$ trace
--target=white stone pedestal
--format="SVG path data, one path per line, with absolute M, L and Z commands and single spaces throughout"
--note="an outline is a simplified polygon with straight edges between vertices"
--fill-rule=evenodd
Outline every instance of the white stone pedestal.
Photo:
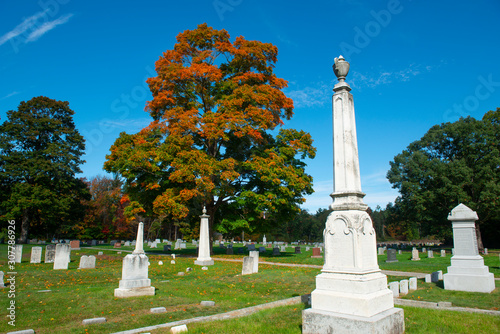
M 209 222 L 208 220 L 210 216 L 206 214 L 206 210 L 207 209 L 203 208 L 203 214 L 199 217 L 201 218 L 200 225 L 200 238 L 198 250 L 198 256 L 197 260 L 195 260 L 194 264 L 202 266 L 208 266 L 214 264 L 214 260 L 210 257 L 210 250 L 209 227 Z
M 148 277 L 148 267 L 149 263 L 148 258 L 145 254 L 143 248 L 143 223 L 140 222 L 138 228 L 136 247 L 133 253 L 126 255 L 123 261 L 122 274 L 122 278 L 119 282 L 119 288 L 114 290 L 114 296 L 120 298 L 133 297 L 138 296 L 151 295 L 155 295 L 155 288 L 151 286 L 151 281 Z
M 341 57 L 335 60 L 334 71 L 340 82 L 334 86 L 333 105 L 334 183 L 333 202 L 330 207 L 333 211 L 327 218 L 324 234 L 325 262 L 321 274 L 316 277 L 316 288 L 311 294 L 311 309 L 303 310 L 303 321 L 302 334 L 351 333 L 387 333 L 398 334 L 404 332 L 404 315 L 402 309 L 394 308 L 393 293 L 387 287 L 387 278 L 379 269 L 377 259 L 376 237 L 371 218 L 366 212 L 367 206 L 363 201 L 364 194 L 361 190 L 353 99 L 349 86 L 344 80 L 349 68 L 349 64 Z
M 454 255 L 451 259 L 451 266 L 448 267 L 447 273 L 443 275 L 444 288 L 448 290 L 491 293 L 495 288 L 494 274 L 489 272 L 489 267 L 484 265 L 484 259 L 480 256 L 478 251 L 475 226 L 475 222 L 478 218 L 477 213 L 463 204 L 460 204 L 452 210 L 448 218 L 452 222 L 454 243 Z

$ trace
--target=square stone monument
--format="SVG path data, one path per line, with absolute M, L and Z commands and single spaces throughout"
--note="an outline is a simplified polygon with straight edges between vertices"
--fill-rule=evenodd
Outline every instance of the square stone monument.
M 206 214 L 206 208 L 204 207 L 202 211 L 203 214 L 199 217 L 201 218 L 200 225 L 200 238 L 198 250 L 198 256 L 197 260 L 195 260 L 194 264 L 202 266 L 206 266 L 213 265 L 214 261 L 210 255 L 210 249 L 209 226 L 209 218 L 210 216 Z M 176 242 L 175 249 L 180 248 L 180 243 Z
M 334 87 L 333 104 L 333 146 L 334 191 L 331 195 L 333 202 L 330 207 L 333 210 L 328 217 L 324 231 L 324 265 L 321 273 L 316 278 L 316 288 L 311 294 L 311 308 L 303 311 L 303 321 L 302 334 L 349 333 L 385 333 L 398 334 L 404 332 L 404 313 L 402 309 L 394 308 L 393 293 L 388 289 L 387 278 L 380 270 L 377 260 L 377 249 L 375 232 L 371 218 L 366 211 L 368 207 L 363 201 L 364 194 L 361 190 L 361 185 L 353 100 L 350 86 L 344 81 L 349 69 L 349 63 L 341 56 L 335 59 L 334 71 L 339 81 Z
M 478 218 L 477 213 L 463 204 L 460 204 L 450 212 L 448 218 L 452 223 L 454 247 L 455 252 L 451 259 L 451 266 L 448 267 L 447 273 L 443 275 L 444 284 L 444 288 L 448 290 L 491 293 L 495 288 L 494 274 L 489 272 L 489 267 L 484 265 L 484 259 L 479 254 L 476 235 L 475 222 Z
M 123 258 L 122 278 L 119 282 L 119 288 L 114 290 L 114 296 L 120 298 L 140 296 L 153 296 L 155 293 L 155 288 L 151 286 L 151 281 L 148 277 L 148 271 L 149 261 L 143 249 L 143 224 L 141 221 L 138 227 L 136 247 L 132 254 L 128 254 Z

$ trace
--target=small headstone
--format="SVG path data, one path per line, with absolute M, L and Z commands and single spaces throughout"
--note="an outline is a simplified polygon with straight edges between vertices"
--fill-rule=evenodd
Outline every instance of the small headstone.
M 398 254 L 401 255 L 402 254 L 402 250 L 398 250 Z
M 400 295 L 404 295 L 408 294 L 408 293 L 409 285 L 408 287 L 409 281 L 405 279 L 400 281 Z
M 32 247 L 31 252 L 30 264 L 31 263 L 41 263 L 42 253 L 42 247 L 38 246 L 34 247 Z
M 239 253 L 237 254 L 243 254 L 244 253 L 244 249 L 240 247 L 240 249 L 239 247 L 237 252 Z
M 119 242 L 115 242 L 113 246 L 115 248 L 121 248 L 121 243 Z
M 91 246 L 96 246 L 97 244 L 97 240 L 92 240 L 91 242 Z
M 427 251 L 428 255 L 428 258 L 434 258 L 433 254 L 433 250 L 429 250 Z
M 254 258 L 250 256 L 243 258 L 242 275 L 246 275 L 254 273 L 253 272 L 253 268 Z
M 169 244 L 165 245 L 164 244 L 163 251 L 166 252 L 170 252 L 171 250 L 171 245 L 167 245 Z
M 446 252 L 443 248 L 443 250 L 441 250 L 441 257 L 446 257 Z
M 130 241 L 126 241 L 124 244 L 124 246 L 129 247 L 131 245 Z
M 439 281 L 439 273 L 436 271 L 435 273 L 434 271 L 431 275 L 431 282 L 435 283 Z
M 157 242 L 155 241 L 151 243 L 150 248 L 157 248 Z
M 228 247 L 226 250 L 226 255 L 233 255 L 234 253 L 234 251 L 232 247 Z
M 183 276 L 186 274 L 183 272 L 178 272 L 177 276 Z
M 256 250 L 255 245 L 256 244 L 251 244 L 247 245 L 248 250 L 250 251 L 254 251 Z
M 419 255 L 418 249 L 414 247 L 412 251 L 412 256 L 411 260 L 413 261 L 417 261 L 420 260 Z
M 378 255 L 384 255 L 384 248 L 383 247 L 379 247 L 378 250 Z
M 166 312 L 166 308 L 164 307 L 157 307 L 153 308 L 150 308 L 150 312 L 153 313 L 164 313 Z
M 96 260 L 95 256 L 91 255 L 89 256 L 83 255 L 80 259 L 79 269 L 94 269 L 95 267 L 95 262 Z
M 398 282 L 390 282 L 389 284 L 389 288 L 392 292 L 393 293 L 393 297 L 397 298 L 398 296 L 399 298 L 399 293 L 400 283 Z
M 173 334 L 181 333 L 186 332 L 188 331 L 187 326 L 184 324 L 179 326 L 171 327 L 170 332 Z
M 45 249 L 45 263 L 54 263 L 56 245 L 50 244 L 51 245 L 47 245 Z
M 120 251 L 118 251 L 117 254 L 122 254 L 122 252 Z
M 80 241 L 78 240 L 71 240 L 70 242 L 71 250 L 80 250 Z
M 259 247 L 259 253 L 265 253 L 266 251 L 265 247 Z
M 70 259 L 71 249 L 70 244 L 56 244 L 56 249 L 53 269 L 55 270 L 64 269 L 68 269 L 68 265 L 70 261 Z
M 171 264 L 175 264 L 175 260 L 171 260 Z
M 315 247 L 312 249 L 313 255 L 312 253 L 312 258 L 320 258 L 322 257 L 321 253 L 321 249 L 319 247 Z
M 155 243 L 159 244 L 160 242 L 161 244 L 161 241 L 158 237 L 156 240 L 155 238 Z
M 213 301 L 203 301 L 199 304 L 202 306 L 215 306 L 215 302 Z
M 483 253 L 484 255 L 488 255 L 488 248 L 484 248 L 484 252 Z
M 273 248 L 273 252 L 272 255 L 275 256 L 279 256 L 281 255 L 278 247 L 274 247 L 276 248 Z
M 259 252 L 257 251 L 250 251 L 248 255 L 254 259 L 253 264 L 253 273 L 258 273 L 259 256 Z
M 4 288 L 5 287 L 4 282 L 4 272 L 2 271 L 0 271 L 0 288 Z
M 180 243 L 180 249 L 186 249 L 186 243 Z
M 396 250 L 394 249 L 388 249 L 387 252 L 387 259 L 386 261 L 387 263 L 398 262 L 398 260 L 396 256 Z
M 301 248 L 302 247 L 299 246 L 295 247 L 295 254 L 301 254 Z
M 281 246 L 280 248 L 280 252 L 286 252 L 286 246 Z
M 159 261 L 158 264 L 158 265 L 162 266 L 160 265 L 163 265 L 163 261 Z
M 186 272 L 190 272 L 193 271 L 193 268 L 189 267 L 186 269 Z
M 309 251 L 310 249 L 310 247 L 306 247 L 305 250 L 305 251 Z
M 98 255 L 103 255 L 103 253 L 104 252 L 100 251 L 99 250 Z
M 208 270 L 208 267 L 206 266 L 204 266 L 200 269 L 204 270 Z
M 422 253 L 425 253 L 427 250 L 424 246 L 422 249 Z
M 416 277 L 413 277 L 409 278 L 409 290 L 417 290 L 417 279 Z
M 432 281 L 432 279 L 431 274 L 426 274 L 425 277 L 425 283 L 431 283 Z
M 16 244 L 15 247 L 15 262 L 17 263 L 21 263 L 22 259 L 23 244 Z
M 438 279 L 439 280 L 443 280 L 443 274 L 442 270 L 438 270 L 440 271 L 437 271 Z

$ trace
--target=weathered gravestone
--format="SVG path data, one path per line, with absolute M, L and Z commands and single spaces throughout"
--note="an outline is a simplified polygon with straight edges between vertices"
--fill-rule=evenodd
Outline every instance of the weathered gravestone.
M 412 256 L 411 260 L 413 261 L 417 261 L 420 260 L 419 255 L 418 249 L 415 247 L 413 247 L 412 252 Z
M 286 252 L 286 246 L 280 246 L 280 252 Z
M 91 242 L 91 246 L 96 246 L 97 244 L 97 240 L 92 240 Z
M 398 282 L 390 282 L 389 284 L 389 288 L 392 292 L 393 293 L 393 297 L 399 297 L 399 293 L 400 283 Z
M 266 253 L 266 251 L 265 247 L 259 247 L 259 251 L 258 249 L 259 253 Z
M 383 247 L 379 247 L 378 250 L 378 255 L 384 255 L 384 248 Z
M 70 244 L 57 244 L 56 247 L 54 263 L 53 269 L 55 270 L 64 269 L 68 269 L 68 265 L 70 261 L 71 248 Z
M 409 290 L 417 290 L 417 279 L 416 277 L 413 277 L 409 278 Z
M 441 250 L 441 257 L 446 257 L 446 251 L 445 250 Z
M 78 240 L 74 240 L 70 241 L 71 250 L 80 250 L 80 241 Z
M 129 247 L 131 245 L 130 241 L 126 241 L 124 244 L 125 247 Z
M 84 255 L 80 258 L 79 270 L 80 269 L 94 269 L 96 260 L 95 256 L 91 255 L 90 256 Z
M 248 255 L 254 259 L 253 264 L 253 273 L 258 273 L 259 256 L 259 252 L 257 251 L 250 251 Z
M 4 281 L 4 272 L 2 271 L 0 271 L 0 288 L 5 288 Z
M 54 259 L 56 255 L 56 245 L 47 245 L 45 248 L 45 263 L 54 263 Z
M 295 254 L 301 254 L 301 248 L 302 247 L 299 246 L 295 247 Z
M 398 260 L 396 256 L 396 250 L 394 249 L 388 249 L 387 252 L 387 257 L 386 261 L 387 263 L 398 262 Z
M 247 247 L 249 251 L 254 251 L 256 250 L 255 245 L 256 244 L 248 244 Z
M 409 281 L 405 279 L 400 281 L 400 295 L 404 295 L 408 294 L 409 282 Z
M 116 248 L 121 248 L 121 242 L 116 242 L 113 247 Z
M 243 258 L 242 275 L 254 274 L 253 268 L 254 266 L 254 258 L 250 256 L 247 256 Z
M 15 247 L 15 262 L 17 263 L 21 263 L 22 261 L 22 257 L 23 245 L 16 244 Z
M 38 247 L 32 247 L 31 252 L 30 264 L 31 263 L 41 263 L 42 253 L 42 247 L 36 246 Z
M 448 267 L 448 272 L 444 276 L 444 288 L 448 290 L 491 293 L 495 288 L 494 274 L 489 272 L 489 267 L 484 265 L 484 259 L 479 255 L 477 243 L 475 223 L 478 218 L 477 213 L 463 204 L 460 204 L 452 210 L 448 217 L 452 223 L 454 247 L 455 252 L 451 260 L 451 266 Z
M 165 253 L 166 252 L 170 252 L 171 250 L 171 245 L 164 245 L 163 249 Z
M 232 247 L 228 247 L 226 250 L 226 255 L 233 255 L 234 253 L 234 252 Z
M 429 250 L 427 251 L 428 255 L 428 258 L 434 258 L 433 254 L 433 250 Z
M 275 256 L 279 256 L 281 255 L 280 251 L 278 247 L 274 247 L 273 250 L 273 251 L 272 255 Z

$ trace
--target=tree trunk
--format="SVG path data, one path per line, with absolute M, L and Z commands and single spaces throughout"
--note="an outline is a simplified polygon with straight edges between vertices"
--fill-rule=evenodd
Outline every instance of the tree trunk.
M 21 228 L 21 232 L 20 237 L 18 242 L 21 244 L 23 244 L 27 243 L 27 239 L 29 230 L 30 223 L 28 210 L 24 208 L 23 212 Z
M 475 226 L 477 242 L 478 249 L 479 253 L 482 253 L 484 250 L 484 246 L 482 242 L 481 232 L 480 231 L 479 224 L 477 223 L 476 222 Z

